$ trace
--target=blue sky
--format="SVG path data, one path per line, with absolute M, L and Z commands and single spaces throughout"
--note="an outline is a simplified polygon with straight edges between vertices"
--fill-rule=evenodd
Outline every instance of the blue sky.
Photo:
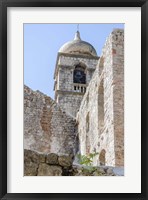
M 54 98 L 54 93 L 53 88 L 54 82 L 53 75 L 54 77 L 54 72 L 57 56 L 58 51 L 62 45 L 68 41 L 73 40 L 75 33 L 77 30 L 77 24 L 24 24 L 24 83 L 32 89 L 35 90 L 39 90 L 44 93 L 53 98 Z M 124 28 L 124 24 L 79 24 L 79 28 L 81 39 L 88 42 L 93 45 L 97 52 L 98 56 L 101 54 L 101 51 L 108 36 L 114 28 Z

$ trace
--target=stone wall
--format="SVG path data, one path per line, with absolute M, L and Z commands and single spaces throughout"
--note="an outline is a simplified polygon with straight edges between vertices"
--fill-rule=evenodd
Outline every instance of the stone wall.
M 122 29 L 115 29 L 110 35 L 107 39 L 99 62 L 87 89 L 86 93 L 83 98 L 77 117 L 78 127 L 80 146 L 80 154 L 88 154 L 92 152 L 97 152 L 100 154 L 94 160 L 94 165 L 99 165 L 120 166 L 124 166 L 124 33 Z
M 113 35 L 113 63 L 114 69 L 113 73 L 114 77 L 117 77 L 114 80 L 114 88 L 113 88 L 115 96 L 114 94 L 114 98 L 113 103 L 114 111 L 114 121 L 115 141 L 115 155 L 117 159 L 116 160 L 116 166 L 119 166 L 124 165 L 124 44 L 123 46 L 124 39 L 124 35 L 122 34 L 123 33 L 119 31 L 115 34 L 117 35 Z
M 24 148 L 34 150 L 39 152 L 50 153 L 50 152 L 55 153 L 67 155 L 71 154 L 74 155 L 77 148 L 77 129 L 75 120 L 70 116 L 65 113 L 54 100 L 40 92 L 31 90 L 29 87 L 25 86 L 24 89 Z
M 98 110 L 97 112 L 98 104 L 98 86 L 99 82 L 98 75 L 98 70 L 96 70 L 89 85 L 85 94 L 82 101 L 77 117 L 78 129 L 79 137 L 80 149 L 80 153 L 85 155 L 86 154 L 87 155 L 95 150 L 98 152 L 98 127 Z M 96 161 L 93 165 L 97 165 Z
M 24 176 L 120 176 L 124 174 L 123 168 L 100 167 L 92 168 L 93 167 L 88 167 L 77 165 L 73 165 L 73 160 L 71 156 L 60 155 L 60 156 L 54 153 L 46 154 L 40 154 L 34 151 L 29 150 L 25 150 L 24 153 Z
M 81 94 L 77 92 L 73 93 L 67 92 L 63 92 L 59 91 L 58 94 L 59 94 L 58 99 L 58 103 L 61 107 L 63 110 L 64 111 L 68 114 L 73 117 L 75 117 L 77 113 L 79 110 L 81 102 L 83 98 L 83 95 L 85 94 Z
M 75 117 L 79 109 L 81 101 L 86 90 L 86 88 L 90 81 L 95 70 L 99 57 L 91 56 L 74 55 L 62 53 L 59 53 L 58 55 L 56 67 L 55 72 L 55 84 L 54 88 L 55 92 L 55 100 L 66 112 Z M 81 63 L 86 69 L 85 68 L 86 78 L 86 84 L 78 84 L 73 82 L 73 76 L 74 70 L 76 65 Z

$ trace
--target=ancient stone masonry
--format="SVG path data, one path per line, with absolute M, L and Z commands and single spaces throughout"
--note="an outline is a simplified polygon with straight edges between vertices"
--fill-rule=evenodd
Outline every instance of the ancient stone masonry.
M 110 175 L 117 175 L 113 170 L 117 167 L 124 168 L 124 33 L 123 29 L 114 29 L 106 41 L 100 57 L 98 57 L 95 50 L 91 44 L 81 40 L 78 30 L 73 40 L 63 45 L 59 50 L 57 60 L 54 78 L 55 82 L 54 88 L 55 92 L 55 101 L 49 97 L 38 91 L 34 91 L 25 85 L 24 90 L 24 138 L 25 160 L 25 175 L 42 176 L 66 176 L 81 176 Z M 94 170 L 87 169 L 83 166 L 74 166 L 73 160 L 77 153 L 88 156 L 96 151 L 93 161 Z
M 34 151 L 24 149 L 24 175 L 27 176 L 119 176 L 123 175 L 123 168 L 102 167 L 97 167 L 95 168 L 76 165 L 73 165 L 73 160 L 71 156 L 69 155 L 65 156 L 62 155 L 58 156 L 57 154 L 53 153 L 46 154 L 44 153 L 40 154 Z
M 77 142 L 77 138 L 76 137 L 77 133 L 77 129 L 75 125 L 76 123 L 74 119 L 66 114 L 57 104 L 54 100 L 38 91 L 34 91 L 25 85 L 24 90 L 24 144 L 24 148 L 34 150 L 39 152 L 65 154 L 75 154 Z
M 88 154 L 95 151 L 99 152 L 99 156 L 94 159 L 94 165 L 124 166 L 124 33 L 122 29 L 115 29 L 110 35 L 106 41 L 104 48 L 95 72 L 90 82 L 86 92 L 84 96 L 77 116 L 78 128 L 79 135 L 80 149 L 81 154 Z

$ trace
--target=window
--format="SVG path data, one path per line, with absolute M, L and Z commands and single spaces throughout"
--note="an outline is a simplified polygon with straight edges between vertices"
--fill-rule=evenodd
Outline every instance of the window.
M 86 79 L 85 68 L 79 64 L 77 65 L 76 65 L 73 76 L 73 82 L 75 83 L 86 84 Z

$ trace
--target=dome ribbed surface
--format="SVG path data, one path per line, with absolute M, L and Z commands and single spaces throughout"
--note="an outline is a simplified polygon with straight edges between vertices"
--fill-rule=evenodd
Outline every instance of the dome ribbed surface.
M 64 44 L 59 50 L 59 52 L 64 53 L 75 54 L 86 55 L 93 56 L 97 56 L 97 54 L 95 48 L 89 43 L 82 40 L 81 40 L 79 31 L 77 31 L 75 35 L 75 37 L 73 41 L 70 41 Z

